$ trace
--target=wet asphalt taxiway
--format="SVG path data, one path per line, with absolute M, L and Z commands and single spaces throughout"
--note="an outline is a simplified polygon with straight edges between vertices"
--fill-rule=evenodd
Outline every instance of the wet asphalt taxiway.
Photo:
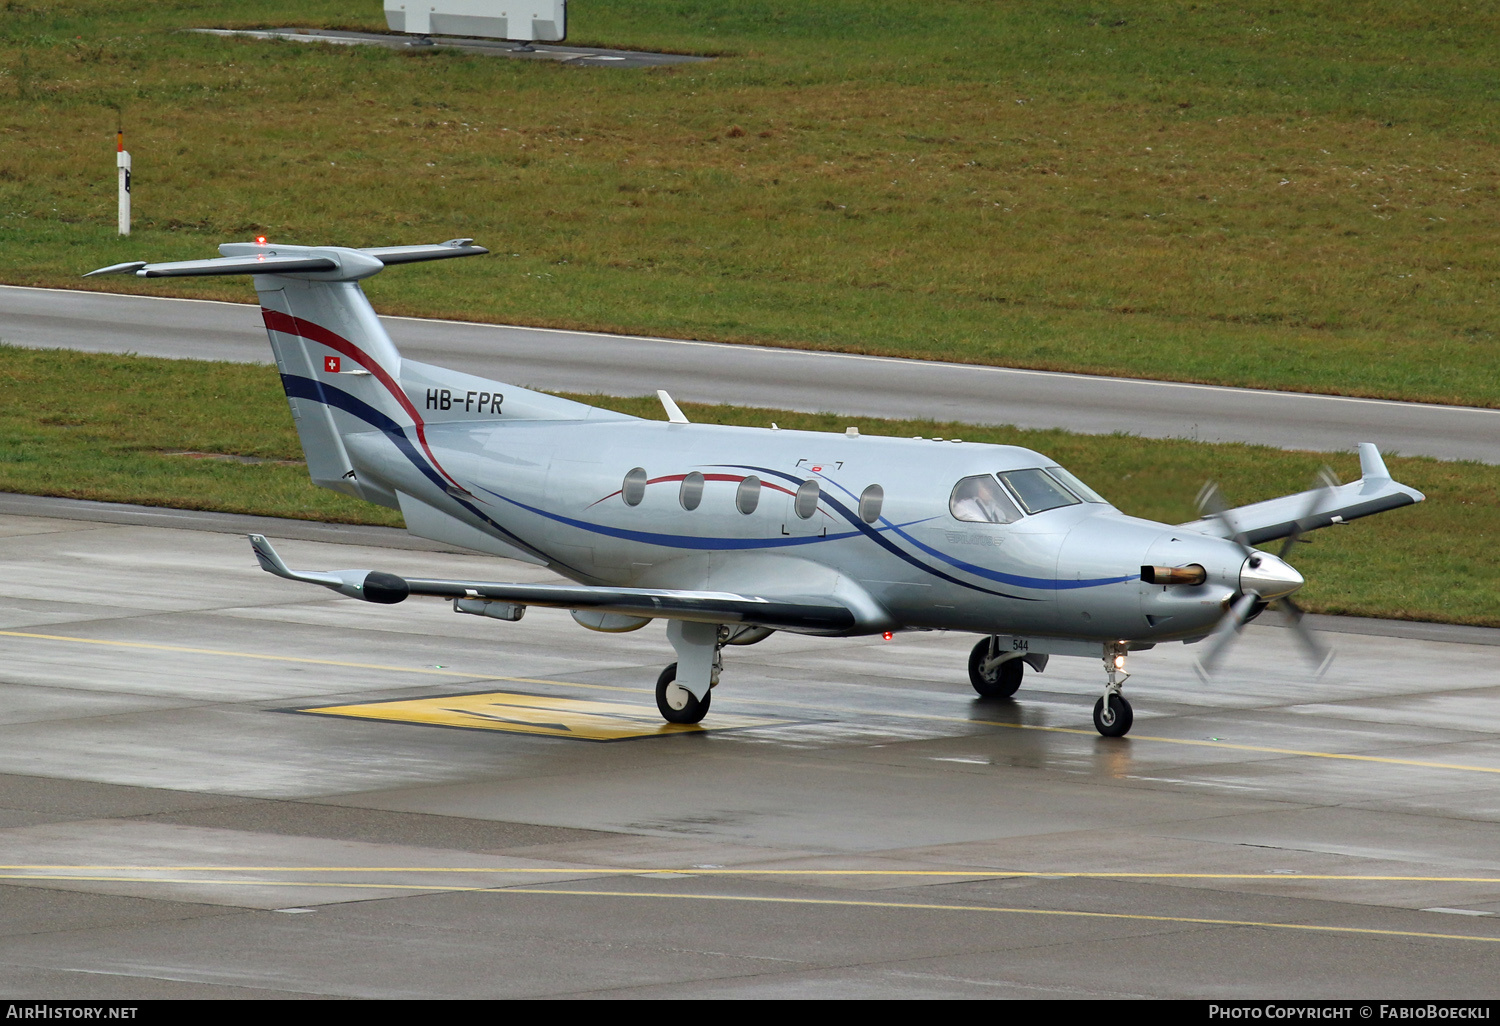
M 564 613 L 532 608 L 517 625 L 458 615 L 436 600 L 375 607 L 272 577 L 256 568 L 238 518 L 16 499 L 0 509 L 0 728 L 0 991 L 6 998 L 231 996 L 486 997 L 1495 997 L 1500 954 L 1500 632 L 1338 622 L 1332 671 L 1312 680 L 1284 629 L 1252 625 L 1215 684 L 1199 684 L 1182 645 L 1132 656 L 1133 735 L 1103 740 L 1089 722 L 1102 674 L 1095 661 L 1057 658 L 1010 702 L 977 701 L 964 678 L 969 638 L 935 633 L 836 641 L 780 636 L 731 652 L 704 731 L 659 733 L 650 688 L 671 653 L 659 624 L 622 637 L 585 632 Z M 397 532 L 260 521 L 292 565 L 522 580 L 545 572 L 485 557 L 424 550 Z M 627 740 L 583 740 L 598 722 L 629 725 Z

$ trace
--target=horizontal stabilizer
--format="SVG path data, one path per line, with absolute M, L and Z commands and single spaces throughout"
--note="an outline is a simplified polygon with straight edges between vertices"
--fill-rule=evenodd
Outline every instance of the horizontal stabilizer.
M 155 263 L 140 261 L 124 262 L 88 272 L 85 277 L 119 274 L 130 274 L 145 278 L 250 274 L 306 275 L 315 279 L 353 281 L 374 275 L 388 265 L 486 254 L 489 250 L 472 244 L 472 239 L 455 239 L 441 244 L 357 249 L 338 247 L 307 247 L 257 242 L 224 244 L 219 247 L 222 256 L 208 259 Z
M 226 275 L 268 273 L 283 273 L 336 270 L 339 265 L 328 257 L 262 256 L 246 258 L 220 258 L 152 264 L 143 262 L 120 264 L 86 273 L 85 277 L 102 275 L 132 273 L 139 277 L 153 278 L 159 277 Z
M 815 632 L 839 632 L 856 626 L 856 615 L 842 603 L 819 597 L 767 597 L 723 592 L 607 587 L 567 584 L 519 584 L 436 579 L 404 578 L 378 571 L 348 570 L 331 572 L 290 570 L 263 536 L 250 535 L 251 545 L 263 569 L 288 579 L 321 585 L 349 596 L 377 602 L 396 602 L 410 594 L 456 599 L 487 599 L 516 605 L 593 611 L 638 617 L 671 619 L 720 624 L 738 624 Z
M 488 254 L 488 250 L 482 247 L 472 245 L 473 240 L 465 238 L 450 240 L 441 244 L 388 247 L 365 248 L 358 251 L 380 260 L 385 265 L 389 265 L 476 255 Z

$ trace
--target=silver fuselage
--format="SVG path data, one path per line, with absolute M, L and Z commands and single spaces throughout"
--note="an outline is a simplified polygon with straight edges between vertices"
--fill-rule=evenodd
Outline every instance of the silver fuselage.
M 364 494 L 404 493 L 534 555 L 568 578 L 590 584 L 838 597 L 856 611 L 859 633 L 906 629 L 937 629 L 1140 643 L 1203 636 L 1239 591 L 1244 553 L 1234 542 L 1128 516 L 1106 503 L 1082 502 L 1001 524 L 959 521 L 948 508 L 954 484 L 964 477 L 1057 464 L 1025 448 L 977 443 L 646 421 L 511 388 L 504 407 L 521 411 L 533 396 L 542 418 L 473 417 L 459 409 L 426 411 L 423 452 L 400 452 L 386 432 L 349 432 L 343 439 Z M 1141 581 L 1141 567 L 1201 564 L 1208 580 L 1194 587 L 1149 585 Z M 805 520 L 794 511 L 794 492 L 807 479 L 817 479 L 821 493 L 815 514 Z M 859 518 L 858 497 L 872 483 L 884 489 L 880 516 L 870 524 Z M 748 515 L 735 505 L 739 481 L 752 474 L 762 482 L 759 503 Z M 627 505 L 622 493 L 625 476 L 638 467 L 650 480 L 638 505 Z M 682 478 L 694 472 L 705 476 L 701 502 L 691 511 L 681 503 Z M 421 405 L 419 377 L 407 391 Z

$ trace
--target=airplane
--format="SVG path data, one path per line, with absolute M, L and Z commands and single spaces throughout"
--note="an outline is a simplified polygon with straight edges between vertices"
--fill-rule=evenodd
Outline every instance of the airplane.
M 934 630 L 979 634 L 968 661 L 970 684 L 983 699 L 1010 698 L 1027 668 L 1042 673 L 1052 655 L 1102 658 L 1106 678 L 1092 717 L 1101 736 L 1123 737 L 1133 725 L 1133 708 L 1122 692 L 1127 654 L 1168 642 L 1205 643 L 1199 672 L 1210 673 L 1244 625 L 1272 604 L 1283 607 L 1308 653 L 1326 666 L 1326 651 L 1306 627 L 1292 596 L 1305 580 L 1284 558 L 1306 532 L 1423 501 L 1423 493 L 1392 480 L 1375 444 L 1360 443 L 1361 478 L 1232 509 L 1212 487 L 1200 497 L 1201 519 L 1175 526 L 1128 516 L 1055 461 L 1026 448 L 935 438 L 902 438 L 690 423 L 666 392 L 658 392 L 668 420 L 646 420 L 401 357 L 358 283 L 394 264 L 484 255 L 472 240 L 364 249 L 280 245 L 262 239 L 221 245 L 217 258 L 164 263 L 128 262 L 89 272 L 143 277 L 252 274 L 262 316 L 314 483 L 398 511 L 414 536 L 547 567 L 572 583 L 533 584 L 403 577 L 376 570 L 307 571 L 290 569 L 263 535 L 249 536 L 263 570 L 369 602 L 394 605 L 414 595 L 448 599 L 456 612 L 518 622 L 528 606 L 568 609 L 583 628 L 609 633 L 634 631 L 660 618 L 677 659 L 662 671 L 654 688 L 658 709 L 667 723 L 698 724 L 708 713 L 727 647 L 751 645 L 778 631 L 830 638 Z M 1254 547 L 1284 538 L 1277 555 Z

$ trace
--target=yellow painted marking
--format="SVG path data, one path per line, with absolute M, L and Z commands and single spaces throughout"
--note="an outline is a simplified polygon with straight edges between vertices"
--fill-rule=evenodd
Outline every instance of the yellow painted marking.
M 440 669 L 382 665 L 145 643 L 94 639 L 26 632 L 0 631 L 1 636 L 253 659 L 445 676 L 471 680 L 487 680 L 649 694 L 649 689 L 470 673 Z M 1129 742 L 1149 742 L 1281 755 L 1493 774 L 1500 774 L 1500 767 L 1491 767 L 1343 753 L 1335 753 L 1146 735 L 1130 735 Z M 1012 723 L 912 712 L 881 711 L 848 707 L 824 706 L 782 701 L 782 707 L 865 716 L 879 716 L 1068 734 L 1092 737 L 1097 733 L 1090 729 Z
M 1365 882 L 1500 883 L 1500 876 L 1434 876 L 1365 874 L 1243 873 L 1176 873 L 1172 872 L 954 869 L 948 870 L 847 869 L 791 869 L 639 867 L 431 867 L 405 866 L 209 866 L 0 864 L 0 871 L 42 871 L 54 873 L 115 872 L 273 872 L 277 873 L 562 874 L 733 876 L 819 876 L 1023 878 L 1075 879 L 1254 880 L 1290 882 L 1309 881 Z M 0 877 L 8 879 L 87 879 L 73 876 L 41 877 L 20 873 Z
M 493 692 L 489 693 L 301 709 L 305 713 L 490 730 L 598 741 L 604 741 L 779 724 L 786 721 L 735 716 L 715 716 L 710 726 L 664 723 L 655 707 L 556 697 Z
M 501 888 L 434 885 L 258 880 L 141 879 L 129 877 L 58 877 L 50 879 L 95 882 L 201 885 L 207 883 L 231 886 L 256 886 L 457 892 L 476 892 L 503 895 L 519 894 L 549 896 L 630 898 L 791 905 L 1046 916 L 1305 931 L 1356 935 L 1500 943 L 1500 937 L 1276 922 L 1047 909 L 863 900 L 733 895 L 674 894 L 627 891 L 577 890 L 556 888 Z M 44 880 L 48 877 L 27 877 L 23 879 Z

